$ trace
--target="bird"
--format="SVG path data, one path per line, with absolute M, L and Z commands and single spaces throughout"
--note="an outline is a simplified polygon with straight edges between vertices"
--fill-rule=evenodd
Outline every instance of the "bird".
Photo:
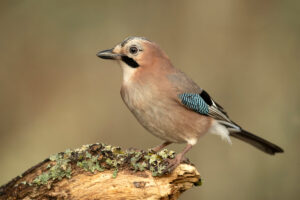
M 171 171 L 175 169 L 179 164 L 185 160 L 185 155 L 198 141 L 200 137 L 208 133 L 217 134 L 224 140 L 231 144 L 231 136 L 245 142 L 268 154 L 272 155 L 284 152 L 282 148 L 262 138 L 247 131 L 230 119 L 227 113 L 222 106 L 215 101 L 207 92 L 196 84 L 193 80 L 180 70 L 174 67 L 166 53 L 161 49 L 159 45 L 143 37 L 129 37 L 109 50 L 98 51 L 97 56 L 103 59 L 110 59 L 118 62 L 122 70 L 123 78 L 120 94 L 123 100 L 126 105 L 141 125 L 148 131 L 165 142 L 151 149 L 156 153 L 167 146 L 173 143 L 185 143 L 186 145 L 182 152 L 178 153 L 174 159 L 168 161 L 167 170 Z

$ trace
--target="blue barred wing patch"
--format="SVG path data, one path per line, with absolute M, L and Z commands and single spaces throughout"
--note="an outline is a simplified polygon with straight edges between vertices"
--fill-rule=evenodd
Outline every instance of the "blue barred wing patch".
M 204 115 L 208 115 L 209 111 L 209 107 L 207 104 L 200 95 L 201 94 L 191 93 L 182 93 L 184 94 L 179 94 L 178 96 L 180 99 L 182 104 L 183 104 L 190 109 L 194 111 Z

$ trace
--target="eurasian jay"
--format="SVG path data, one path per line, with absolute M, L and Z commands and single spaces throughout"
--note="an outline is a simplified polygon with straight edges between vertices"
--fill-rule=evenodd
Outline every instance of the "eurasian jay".
M 121 97 L 129 109 L 144 128 L 154 135 L 166 142 L 152 149 L 155 151 L 159 151 L 171 143 L 185 143 L 187 144 L 183 151 L 176 155 L 175 159 L 169 161 L 168 169 L 172 170 L 181 163 L 185 155 L 197 142 L 199 138 L 207 133 L 219 134 L 223 139 L 231 143 L 230 136 L 234 137 L 250 144 L 262 151 L 271 155 L 283 152 L 282 148 L 266 140 L 244 130 L 230 119 L 224 108 L 214 101 L 206 91 L 201 88 L 183 72 L 173 66 L 168 57 L 157 44 L 142 37 L 129 37 L 113 48 L 108 50 L 100 51 L 97 56 L 104 59 L 116 60 L 121 66 L 123 73 L 123 81 L 121 89 Z

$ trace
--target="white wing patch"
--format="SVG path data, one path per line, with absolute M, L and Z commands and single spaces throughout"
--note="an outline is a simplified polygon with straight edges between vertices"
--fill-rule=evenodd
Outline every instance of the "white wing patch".
M 219 123 L 218 121 L 214 120 L 212 125 L 208 132 L 212 134 L 215 134 L 221 136 L 222 139 L 226 141 L 230 144 L 232 144 L 229 134 L 229 132 L 227 128 Z

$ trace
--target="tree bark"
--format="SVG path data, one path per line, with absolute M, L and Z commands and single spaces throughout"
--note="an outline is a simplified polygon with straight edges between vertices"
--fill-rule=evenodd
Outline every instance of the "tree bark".
M 168 160 L 174 158 L 174 152 L 166 150 L 156 153 L 152 151 L 128 150 L 123 151 L 121 148 L 97 143 L 92 145 L 85 145 L 79 149 L 71 150 L 54 155 L 28 170 L 5 185 L 0 187 L 0 200 L 25 199 L 25 200 L 36 199 L 69 199 L 82 200 L 99 199 L 103 200 L 110 199 L 118 200 L 125 199 L 149 199 L 153 200 L 158 199 L 177 199 L 181 193 L 189 189 L 195 185 L 200 185 L 201 181 L 200 176 L 196 168 L 191 163 L 182 163 L 173 171 L 169 173 L 164 170 L 168 164 Z

